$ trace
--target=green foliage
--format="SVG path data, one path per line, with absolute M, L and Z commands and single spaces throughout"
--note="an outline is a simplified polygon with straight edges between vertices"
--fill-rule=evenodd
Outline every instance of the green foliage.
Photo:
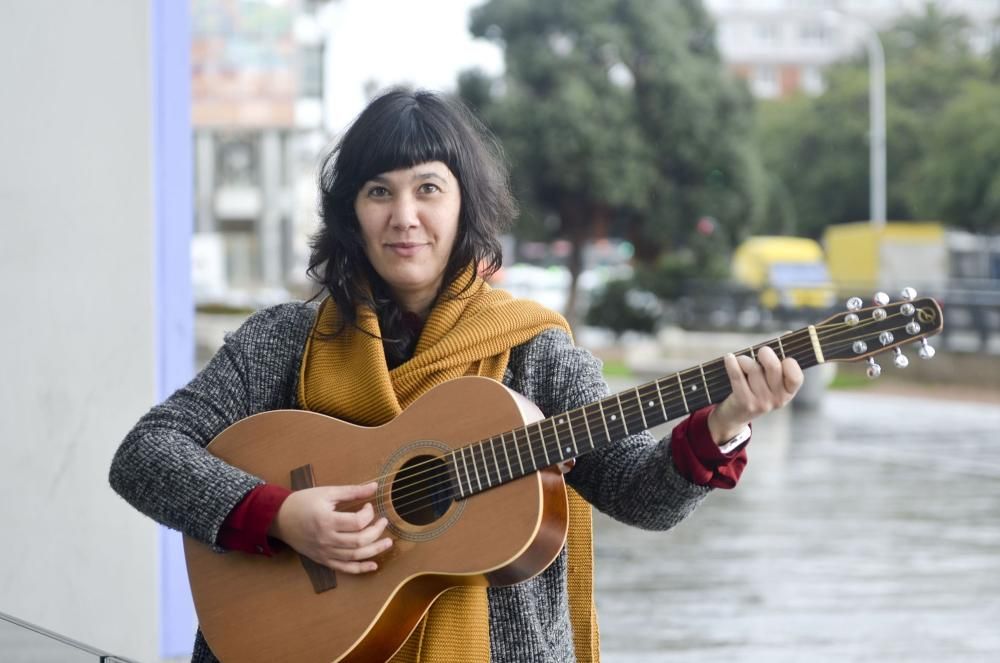
M 654 331 L 659 320 L 660 312 L 655 299 L 643 296 L 635 290 L 635 283 L 631 280 L 616 280 L 608 282 L 593 300 L 586 315 L 586 322 L 591 325 L 608 329 L 619 336 L 628 330 L 649 333 Z
M 603 361 L 602 373 L 606 379 L 613 377 L 622 378 L 633 376 L 633 372 L 626 362 L 621 360 L 607 359 Z
M 686 244 L 699 217 L 710 216 L 719 221 L 718 240 L 726 246 L 760 223 L 766 211 L 767 180 L 752 143 L 752 102 L 744 86 L 726 72 L 714 47 L 714 28 L 700 1 L 616 0 L 490 0 L 473 12 L 470 29 L 476 36 L 488 38 L 504 46 L 506 70 L 503 80 L 491 81 L 478 72 L 466 72 L 459 80 L 459 93 L 498 134 L 511 161 L 514 184 L 528 221 L 520 232 L 566 238 L 578 249 L 599 230 L 605 233 L 616 229 L 635 244 L 637 260 L 653 263 L 664 250 Z M 575 251 L 568 267 L 577 274 L 580 255 Z
M 641 266 L 637 271 L 636 286 L 653 293 L 662 300 L 674 300 L 688 292 L 692 283 L 720 282 L 725 280 L 730 276 L 729 253 L 718 250 L 713 244 L 711 238 L 697 237 L 685 248 L 664 254 L 654 263 Z
M 887 215 L 892 220 L 939 219 L 952 225 L 980 231 L 1000 231 L 1000 219 L 993 200 L 996 145 L 1000 142 L 1000 122 L 995 121 L 996 83 L 988 83 L 993 70 L 990 59 L 969 52 L 966 20 L 942 13 L 934 5 L 928 5 L 922 15 L 906 16 L 881 36 L 886 53 L 887 109 Z M 827 92 L 814 99 L 798 98 L 761 103 L 757 119 L 757 139 L 768 170 L 769 196 L 766 230 L 818 237 L 827 224 L 867 219 L 869 215 L 868 106 L 868 60 L 861 55 L 827 70 Z
M 986 82 L 974 81 L 966 84 L 961 93 L 944 110 L 927 138 L 928 152 L 936 157 L 925 161 L 919 172 L 926 185 L 914 191 L 913 196 L 917 206 L 927 211 L 930 218 L 942 218 L 971 231 L 987 233 L 1000 231 L 1000 125 L 996 113 L 1000 106 L 1000 86 Z

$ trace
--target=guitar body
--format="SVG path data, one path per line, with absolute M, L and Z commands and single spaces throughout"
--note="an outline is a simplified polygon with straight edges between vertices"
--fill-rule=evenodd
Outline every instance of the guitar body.
M 307 662 L 386 661 L 398 650 L 437 597 L 451 587 L 516 584 L 541 572 L 555 559 L 564 544 L 567 525 L 567 500 L 562 476 L 556 468 L 536 472 L 461 500 L 424 500 L 428 507 L 414 511 L 410 497 L 420 481 L 400 489 L 393 485 L 397 473 L 409 466 L 443 468 L 442 455 L 472 442 L 543 418 L 528 400 L 489 378 L 466 377 L 443 384 L 425 394 L 395 420 L 376 428 L 360 427 L 312 412 L 285 410 L 258 414 L 231 425 L 207 447 L 212 454 L 271 483 L 289 487 L 293 470 L 309 465 L 317 485 L 360 484 L 379 477 L 380 486 L 373 506 L 388 519 L 394 546 L 376 558 L 380 569 L 365 575 L 336 574 L 336 586 L 321 591 L 315 587 L 298 554 L 288 548 L 270 558 L 235 553 L 221 554 L 190 538 L 184 544 L 190 582 L 201 629 L 214 653 L 223 661 L 246 662 L 284 660 Z

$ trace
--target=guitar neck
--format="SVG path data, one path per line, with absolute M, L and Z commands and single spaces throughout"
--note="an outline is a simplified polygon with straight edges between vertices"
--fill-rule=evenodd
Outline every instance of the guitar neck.
M 448 459 L 454 497 L 461 499 L 527 475 L 545 467 L 583 455 L 615 441 L 651 428 L 723 400 L 732 392 L 722 357 L 616 394 L 601 400 L 454 450 Z M 754 357 L 762 347 L 770 347 L 779 358 L 790 357 L 796 359 L 802 368 L 809 368 L 822 362 L 814 327 L 807 327 L 778 337 L 740 352 Z

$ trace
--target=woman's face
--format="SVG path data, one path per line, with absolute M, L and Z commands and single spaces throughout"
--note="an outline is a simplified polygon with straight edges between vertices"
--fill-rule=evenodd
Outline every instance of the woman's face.
M 456 178 L 445 163 L 434 161 L 380 174 L 364 183 L 355 199 L 355 210 L 364 240 L 366 256 L 376 271 L 388 285 L 403 309 L 425 316 L 441 286 L 444 270 L 451 254 L 458 228 L 461 205 L 460 187 Z

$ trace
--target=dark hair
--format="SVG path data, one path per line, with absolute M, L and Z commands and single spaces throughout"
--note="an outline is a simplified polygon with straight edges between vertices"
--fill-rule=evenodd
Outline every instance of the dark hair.
M 364 254 L 364 243 L 354 206 L 358 191 L 369 179 L 383 173 L 432 161 L 444 162 L 460 184 L 461 208 L 455 244 L 443 275 L 443 289 L 472 264 L 486 277 L 501 268 L 502 256 L 499 235 L 513 223 L 517 210 L 501 148 L 491 133 L 459 102 L 425 91 L 394 88 L 375 98 L 358 116 L 336 146 L 323 158 L 319 173 L 321 227 L 312 240 L 308 274 L 327 291 L 339 310 L 344 325 L 356 325 L 356 305 L 367 305 L 377 313 L 390 364 L 406 358 L 415 340 L 401 320 L 402 311 Z M 462 287 L 462 293 L 473 283 L 472 279 Z

